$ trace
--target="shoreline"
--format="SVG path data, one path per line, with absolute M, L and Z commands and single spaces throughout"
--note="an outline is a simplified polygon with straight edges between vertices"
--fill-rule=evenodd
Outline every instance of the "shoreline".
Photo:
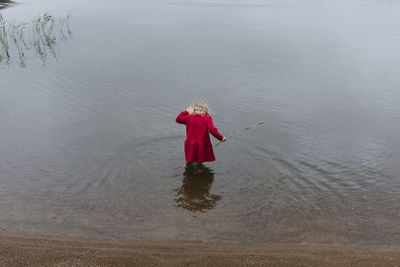
M 0 0 L 0 10 L 11 6 L 16 4 L 16 2 L 8 0 Z
M 24 235 L 0 233 L 0 266 L 133 266 L 157 265 L 170 266 L 181 266 L 185 265 L 206 266 L 212 265 L 217 266 L 268 265 L 279 266 L 400 266 L 400 248 L 394 247 L 366 247 L 319 245 L 252 244 L 226 243 L 209 243 L 198 241 L 137 241 L 115 240 L 103 240 L 79 238 Z

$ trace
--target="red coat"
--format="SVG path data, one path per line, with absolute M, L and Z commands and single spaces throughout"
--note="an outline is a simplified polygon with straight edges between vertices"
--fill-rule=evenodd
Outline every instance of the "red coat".
M 210 139 L 209 132 L 216 138 L 219 140 L 223 140 L 223 137 L 213 125 L 212 117 L 209 115 L 189 115 L 188 111 L 183 111 L 176 117 L 176 122 L 186 125 L 186 139 L 184 145 L 186 161 L 189 162 L 198 162 L 200 163 L 208 161 L 215 161 L 215 157 L 213 151 L 212 145 Z

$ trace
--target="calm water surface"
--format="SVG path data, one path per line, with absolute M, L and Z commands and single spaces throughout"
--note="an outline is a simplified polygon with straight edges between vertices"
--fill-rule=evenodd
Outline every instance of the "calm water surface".
M 19 5 L 0 10 L 6 20 L 29 21 L 46 11 L 55 16 L 71 15 L 72 37 L 57 45 L 57 59 L 50 55 L 44 61 L 32 51 L 26 55 L 24 68 L 14 62 L 0 64 L 0 230 L 8 232 L 126 239 L 181 240 L 379 245 L 400 246 L 400 119 L 400 2 L 387 0 L 320 1 L 310 0 L 211 0 L 203 1 L 191 0 L 117 1 L 61 0 L 22 0 Z M 260 121 L 265 124 L 233 138 L 215 149 L 217 161 L 206 165 L 201 175 L 193 175 L 185 170 L 183 146 L 185 135 L 184 127 L 175 123 L 175 116 L 195 99 L 202 99 L 209 104 L 215 124 L 224 135 Z

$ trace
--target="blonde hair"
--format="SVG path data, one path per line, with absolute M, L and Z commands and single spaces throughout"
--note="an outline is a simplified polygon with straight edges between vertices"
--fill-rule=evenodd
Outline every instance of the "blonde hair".
M 188 109 L 189 114 L 192 115 L 198 114 L 201 115 L 209 114 L 208 111 L 208 107 L 204 102 L 196 100 L 192 104 Z

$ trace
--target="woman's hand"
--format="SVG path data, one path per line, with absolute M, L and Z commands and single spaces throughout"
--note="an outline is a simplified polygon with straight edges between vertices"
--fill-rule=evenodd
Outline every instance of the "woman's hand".
M 227 139 L 228 138 L 224 136 L 222 140 L 220 141 L 225 142 Z

